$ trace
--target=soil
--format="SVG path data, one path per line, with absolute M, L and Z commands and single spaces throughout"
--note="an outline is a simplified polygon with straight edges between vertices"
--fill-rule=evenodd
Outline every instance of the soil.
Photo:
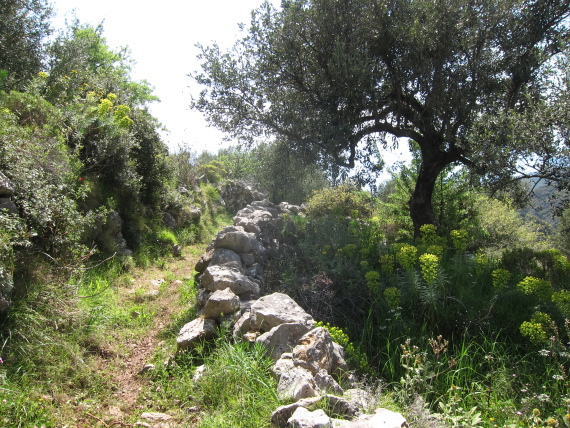
M 154 313 L 150 326 L 146 326 L 142 332 L 130 333 L 126 338 L 124 332 L 110 332 L 104 345 L 99 344 L 93 351 L 96 360 L 95 365 L 99 373 L 104 373 L 109 379 L 110 393 L 107 400 L 90 407 L 82 400 L 71 412 L 75 414 L 74 423 L 64 427 L 71 428 L 137 426 L 144 426 L 158 428 L 190 427 L 189 420 L 184 421 L 171 412 L 167 412 L 174 418 L 167 420 L 160 420 L 160 414 L 154 419 L 139 419 L 144 412 L 157 412 L 151 404 L 144 401 L 142 394 L 149 385 L 149 376 L 140 375 L 145 366 L 151 362 L 157 350 L 163 348 L 172 355 L 175 351 L 175 344 L 165 341 L 161 334 L 183 309 L 179 294 L 179 288 L 183 280 L 191 277 L 199 255 L 183 254 L 183 256 L 166 263 L 162 269 L 157 267 L 142 270 L 136 269 L 132 275 L 132 287 L 120 287 L 120 300 L 126 304 L 139 303 L 147 310 Z M 130 316 L 135 317 L 145 315 L 133 312 Z

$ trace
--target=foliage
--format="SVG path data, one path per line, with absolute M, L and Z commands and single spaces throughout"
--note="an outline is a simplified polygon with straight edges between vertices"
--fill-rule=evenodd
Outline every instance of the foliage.
M 22 90 L 28 81 L 41 69 L 45 58 L 45 48 L 44 44 L 45 39 L 51 32 L 49 20 L 52 13 L 51 5 L 45 0 L 34 0 L 24 2 L 20 0 L 3 0 L 0 9 L 0 90 L 17 89 Z
M 513 209 L 504 209 L 504 224 L 510 217 L 516 227 L 506 224 L 504 233 L 491 240 L 482 238 L 482 224 L 500 224 L 492 210 L 477 207 L 481 217 L 468 218 L 463 228 L 452 229 L 446 233 L 432 225 L 421 226 L 419 239 L 412 240 L 402 233 L 395 243 L 390 230 L 385 229 L 373 212 L 356 220 L 330 215 L 314 217 L 299 225 L 298 246 L 293 257 L 293 271 L 287 269 L 283 275 L 287 290 L 296 292 L 306 308 L 326 322 L 339 327 L 350 337 L 355 348 L 367 354 L 369 367 L 389 382 L 398 382 L 402 388 L 402 406 L 407 409 L 418 394 L 422 396 L 433 416 L 443 422 L 480 425 L 491 418 L 500 426 L 530 420 L 533 407 L 562 420 L 566 396 L 559 387 L 567 382 L 568 356 L 565 343 L 570 339 L 565 323 L 566 312 L 568 259 L 559 251 L 546 249 L 541 237 L 519 218 Z M 394 359 L 395 349 L 408 338 L 419 343 L 406 362 Z M 537 345 L 556 353 L 557 357 L 548 361 L 536 360 Z M 426 337 L 447 337 L 449 342 L 442 339 L 426 342 Z M 535 385 L 548 384 L 546 393 Z M 303 281 L 307 277 L 312 277 L 311 286 Z M 490 197 L 479 196 L 481 201 L 491 201 Z M 507 204 L 492 201 L 503 209 Z
M 217 45 L 201 48 L 202 72 L 194 77 L 204 88 L 193 104 L 212 124 L 237 137 L 253 139 L 268 132 L 287 139 L 288 144 L 316 161 L 326 159 L 340 166 L 351 168 L 379 145 L 388 147 L 387 135 L 415 140 L 421 150 L 421 164 L 410 204 L 410 211 L 416 235 L 421 224 L 436 223 L 431 194 L 442 170 L 458 161 L 483 173 L 501 151 L 500 144 L 487 144 L 488 139 L 472 140 L 471 131 L 482 117 L 514 109 L 524 112 L 527 107 L 541 103 L 544 69 L 560 52 L 560 42 L 568 36 L 566 21 L 569 11 L 566 1 L 503 2 L 492 0 L 467 3 L 456 0 L 383 3 L 289 0 L 277 11 L 267 3 L 254 12 L 247 34 L 226 54 Z M 549 158 L 550 152 L 519 139 L 520 150 Z
M 556 237 L 557 248 L 564 252 L 567 257 L 570 256 L 570 208 L 567 208 L 562 214 L 559 220 Z
M 307 201 L 307 216 L 316 218 L 326 216 L 336 216 L 347 217 L 351 216 L 354 218 L 369 217 L 373 211 L 374 207 L 374 201 L 366 192 L 362 191 L 358 192 L 348 182 L 340 186 L 326 189 L 315 192 L 311 198 Z
M 314 327 L 325 327 L 329 332 L 333 341 L 343 347 L 345 352 L 344 356 L 349 368 L 354 368 L 362 372 L 367 372 L 371 370 L 368 363 L 366 354 L 356 347 L 349 337 L 341 328 L 332 326 L 327 323 L 317 322 Z

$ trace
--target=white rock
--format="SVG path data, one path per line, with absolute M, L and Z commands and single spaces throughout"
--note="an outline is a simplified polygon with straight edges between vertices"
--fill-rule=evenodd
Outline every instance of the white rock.
M 294 367 L 291 369 L 281 374 L 277 388 L 277 394 L 282 400 L 291 399 L 295 401 L 305 398 L 314 397 L 318 395 L 318 389 L 315 384 L 313 376 L 309 371 L 299 367 Z
M 258 337 L 256 341 L 262 344 L 267 348 L 270 357 L 273 361 L 277 361 L 283 353 L 290 352 L 295 346 L 300 338 L 309 331 L 309 327 L 305 324 L 298 322 L 293 323 L 284 323 L 272 328 L 271 330 Z
M 240 308 L 240 300 L 228 287 L 224 290 L 218 290 L 212 293 L 206 303 L 203 309 L 205 318 L 214 319 L 218 319 L 223 315 L 227 315 L 232 314 Z
M 321 408 L 312 412 L 303 407 L 298 407 L 288 421 L 287 426 L 289 428 L 331 428 L 331 420 Z
M 216 322 L 211 319 L 206 319 L 198 318 L 183 326 L 177 338 L 178 351 L 190 349 L 197 343 L 204 340 L 208 340 L 216 336 Z
M 270 331 L 272 328 L 285 323 L 300 323 L 305 325 L 311 329 L 314 325 L 314 319 L 308 314 L 289 296 L 281 293 L 273 293 L 273 294 L 261 297 L 251 307 L 251 319 L 252 327 L 260 331 L 265 332 Z

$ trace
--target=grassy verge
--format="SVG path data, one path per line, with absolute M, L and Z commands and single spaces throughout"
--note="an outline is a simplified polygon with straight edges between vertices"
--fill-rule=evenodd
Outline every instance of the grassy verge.
M 2 321 L 0 347 L 0 427 L 96 427 L 116 423 L 133 424 L 144 409 L 155 409 L 154 404 L 145 402 L 140 396 L 149 380 L 136 374 L 144 365 L 152 361 L 155 352 L 170 356 L 175 350 L 175 335 L 181 325 L 195 316 L 193 266 L 214 234 L 229 221 L 229 216 L 217 213 L 204 220 L 197 231 L 183 235 L 195 241 L 198 235 L 201 243 L 186 246 L 182 258 L 173 258 L 152 243 L 142 248 L 134 257 L 121 260 L 111 259 L 84 270 L 78 269 L 73 276 L 60 277 L 40 262 L 18 292 L 8 317 Z M 189 417 L 182 415 L 180 421 L 188 421 Z

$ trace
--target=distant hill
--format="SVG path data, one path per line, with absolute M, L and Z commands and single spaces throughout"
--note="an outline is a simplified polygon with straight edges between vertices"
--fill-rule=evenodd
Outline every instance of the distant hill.
M 534 185 L 533 193 L 530 198 L 528 206 L 520 210 L 519 213 L 524 217 L 533 216 L 555 228 L 559 219 L 555 215 L 556 207 L 560 205 L 563 201 L 570 198 L 570 192 L 564 191 L 559 191 L 555 186 L 547 184 L 544 180 L 530 179 L 529 182 L 529 187 L 532 189 Z

